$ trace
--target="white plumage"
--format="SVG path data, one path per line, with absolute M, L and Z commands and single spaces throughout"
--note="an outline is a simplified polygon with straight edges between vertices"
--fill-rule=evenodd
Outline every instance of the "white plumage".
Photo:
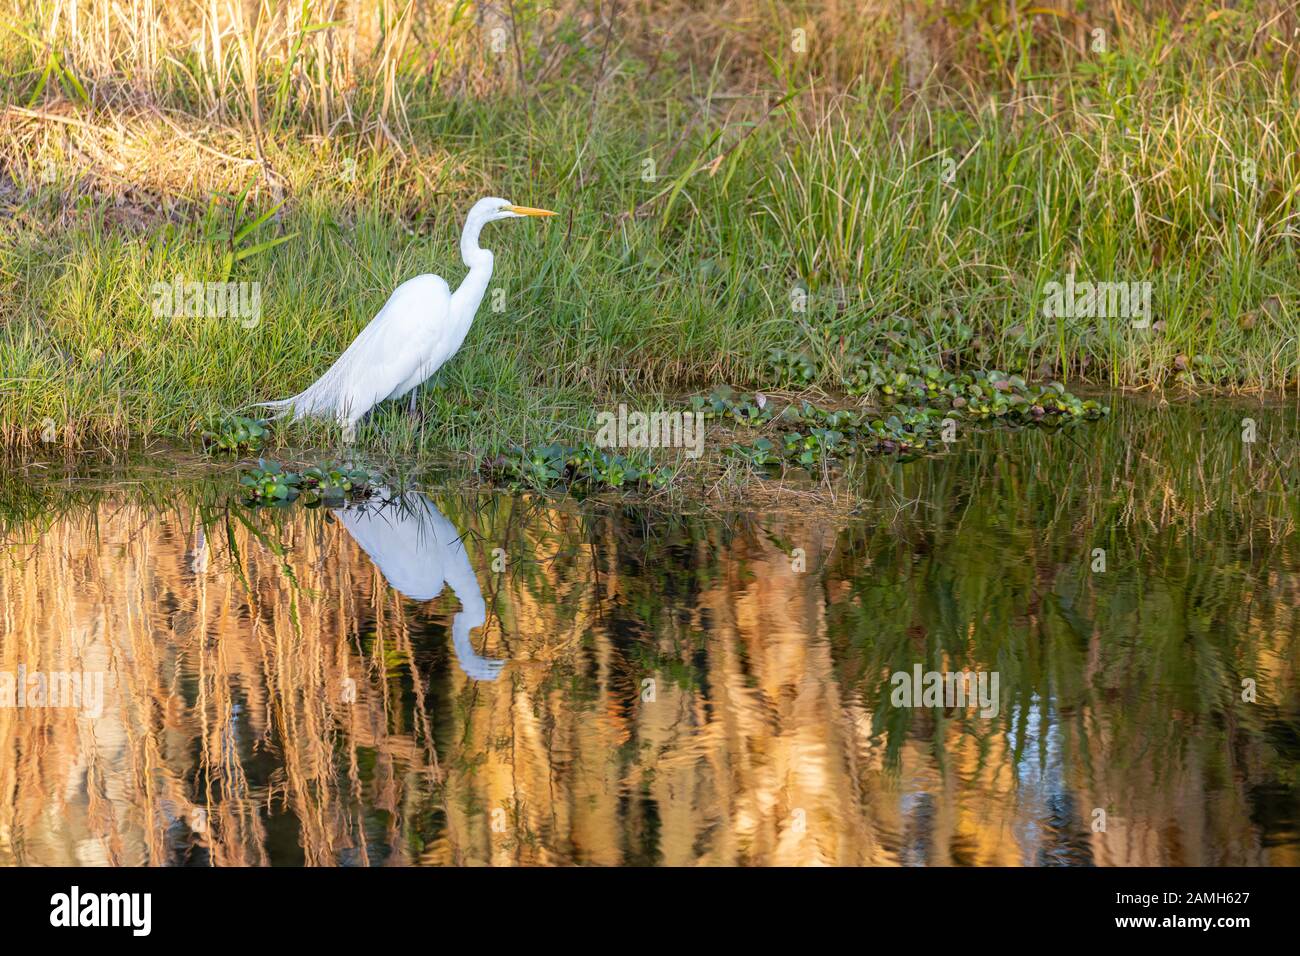
M 441 277 L 427 273 L 400 284 L 380 311 L 324 374 L 305 390 L 286 399 L 259 404 L 296 420 L 308 417 L 326 418 L 338 422 L 350 438 L 357 422 L 379 402 L 405 396 L 434 374 L 462 345 L 485 293 L 493 270 L 493 254 L 478 245 L 481 226 L 498 219 L 553 215 L 551 211 L 513 205 L 502 198 L 488 197 L 474 204 L 467 217 L 460 241 L 462 257 L 469 272 L 454 294 Z

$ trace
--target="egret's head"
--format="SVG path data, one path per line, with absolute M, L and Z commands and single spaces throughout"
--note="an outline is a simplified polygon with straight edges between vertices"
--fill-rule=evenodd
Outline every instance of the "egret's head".
M 536 208 L 515 205 L 504 199 L 492 197 L 479 200 L 470 211 L 470 218 L 486 222 L 502 219 L 528 217 L 543 217 L 555 215 L 552 211 Z

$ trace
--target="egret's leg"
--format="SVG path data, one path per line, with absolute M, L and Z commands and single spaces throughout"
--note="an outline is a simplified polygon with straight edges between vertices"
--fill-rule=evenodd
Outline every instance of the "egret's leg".
M 417 399 L 419 390 L 419 386 L 417 386 L 411 390 L 409 403 L 408 414 L 411 418 L 417 417 Z

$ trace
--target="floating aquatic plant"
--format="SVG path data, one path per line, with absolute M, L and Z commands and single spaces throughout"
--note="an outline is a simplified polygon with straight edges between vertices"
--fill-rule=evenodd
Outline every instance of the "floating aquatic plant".
M 759 438 L 750 445 L 734 444 L 727 449 L 728 453 L 739 458 L 754 467 L 760 468 L 778 464 L 782 461 L 781 452 L 776 447 L 775 443 L 766 438 Z
M 809 385 L 816 381 L 819 373 L 816 364 L 803 352 L 794 353 L 779 349 L 772 349 L 768 355 L 768 366 L 777 384 L 784 386 L 793 385 Z
M 200 433 L 206 449 L 223 451 L 231 453 L 250 452 L 259 450 L 263 441 L 270 435 L 269 420 L 233 415 L 211 420 L 208 427 Z
M 666 485 L 670 475 L 669 469 L 644 466 L 622 455 L 609 452 L 589 444 L 574 446 L 552 443 L 527 449 L 515 445 L 483 466 L 493 478 L 512 484 L 535 488 L 547 488 L 561 485 L 579 489 L 620 489 L 632 487 L 657 488 Z
M 690 401 L 693 412 L 704 415 L 706 419 L 719 418 L 729 418 L 739 424 L 752 425 L 761 424 L 771 419 L 773 412 L 766 398 L 761 393 L 757 393 L 751 398 L 739 395 L 729 386 L 723 385 L 716 389 L 708 396 L 693 396 Z
M 1068 393 L 1060 383 L 1031 387 L 1019 376 L 1010 376 L 996 370 L 956 374 L 932 365 L 888 361 L 874 364 L 855 381 L 868 384 L 879 400 L 879 408 L 823 409 L 805 400 L 788 405 L 777 415 L 769 403 L 762 403 L 760 415 L 751 414 L 761 395 L 752 400 L 725 387 L 692 402 L 694 407 L 714 419 L 729 418 L 751 424 L 768 423 L 793 429 L 782 433 L 779 447 L 765 438 L 751 444 L 733 444 L 727 452 L 759 468 L 784 462 L 804 469 L 845 458 L 859 451 L 893 454 L 906 461 L 938 446 L 946 420 L 996 421 L 1013 426 L 1056 425 L 1079 420 L 1094 420 L 1107 414 L 1109 409 L 1095 401 L 1081 399 Z
M 251 503 L 282 504 L 299 501 L 310 507 L 325 504 L 341 504 L 350 499 L 363 499 L 371 496 L 379 485 L 380 476 L 365 469 L 328 464 L 308 467 L 299 472 L 288 470 L 278 463 L 259 460 L 258 467 L 244 470 L 239 481 Z
M 727 452 L 757 467 L 766 467 L 784 462 L 797 467 L 809 468 L 843 459 L 863 450 L 897 455 L 906 460 L 936 446 L 940 438 L 941 418 L 936 410 L 899 407 L 882 417 L 865 410 L 825 410 L 806 402 L 789 406 L 774 420 L 775 426 L 793 428 L 780 434 L 780 445 L 762 437 L 751 444 L 735 444 Z
M 876 407 L 825 409 L 803 399 L 778 410 L 762 393 L 742 394 L 725 385 L 690 399 L 691 410 L 714 423 L 768 431 L 751 442 L 730 444 L 724 452 L 760 470 L 782 464 L 808 469 L 832 464 L 862 451 L 894 455 L 904 462 L 936 449 L 945 441 L 945 423 L 951 420 L 995 421 L 1014 426 L 1053 425 L 1107 415 L 1107 407 L 1069 394 L 1059 383 L 1030 387 L 1023 378 L 994 370 L 955 374 L 933 365 L 924 366 L 888 359 L 883 363 L 871 363 L 859 378 L 875 393 Z M 555 443 L 525 449 L 516 445 L 482 467 L 492 479 L 518 487 L 547 488 L 563 486 L 581 490 L 661 487 L 670 479 L 668 470 L 645 467 L 623 456 L 588 445 L 574 447 Z
M 876 397 L 884 405 L 904 403 L 961 412 L 966 418 L 979 419 L 996 418 L 1010 421 L 1054 423 L 1076 418 L 1094 420 L 1108 414 L 1108 408 L 1093 400 L 1083 400 L 1069 394 L 1059 382 L 1031 388 L 1020 375 L 1009 375 L 997 369 L 955 373 L 933 364 L 922 364 L 897 355 L 859 365 L 848 374 L 857 393 Z

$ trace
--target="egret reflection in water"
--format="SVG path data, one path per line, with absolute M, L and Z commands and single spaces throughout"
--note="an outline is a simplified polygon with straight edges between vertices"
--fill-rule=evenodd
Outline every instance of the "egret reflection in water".
M 396 494 L 382 487 L 376 499 L 332 512 L 393 588 L 415 601 L 435 600 L 448 583 L 463 606 L 452 621 L 453 644 L 458 663 L 471 679 L 486 681 L 496 680 L 506 661 L 487 658 L 475 653 L 470 641 L 470 632 L 486 623 L 486 608 L 482 593 L 459 531 L 423 494 L 412 492 Z
M 859 501 L 852 514 L 809 507 L 804 489 L 747 510 L 679 514 L 657 503 L 543 498 L 473 489 L 383 495 L 360 509 L 241 508 L 226 474 L 179 483 L 151 462 L 113 473 L 107 486 L 0 476 L 0 614 L 0 673 L 103 672 L 103 708 L 0 707 L 0 865 L 937 865 L 1295 866 L 1300 859 L 1300 457 L 1294 408 L 1124 402 L 1087 443 L 1019 429 L 982 432 L 953 454 L 898 463 L 868 460 L 844 492 Z M 1000 710 L 894 705 L 893 674 L 922 670 L 1000 674 Z M 480 592 L 470 535 L 508 549 L 511 569 Z M 1262 424 L 1255 456 L 1242 458 L 1239 423 L 1249 413 Z

